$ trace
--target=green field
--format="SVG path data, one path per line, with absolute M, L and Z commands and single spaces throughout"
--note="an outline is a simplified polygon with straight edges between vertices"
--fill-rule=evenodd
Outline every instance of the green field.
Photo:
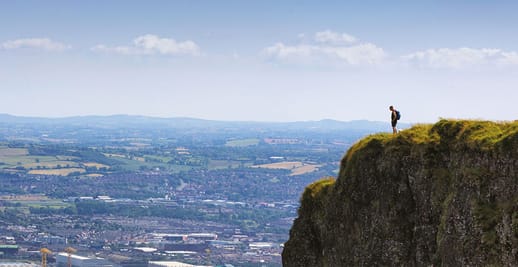
M 18 155 L 14 155 L 12 156 L 6 156 L 0 157 L 0 162 L 3 163 L 3 168 L 11 168 L 22 167 L 26 169 L 38 169 L 68 167 L 78 167 L 78 163 L 73 161 L 60 160 L 57 156 L 40 156 Z
M 239 168 L 241 163 L 239 161 L 223 160 L 209 160 L 208 167 L 209 170 L 225 169 L 232 168 Z
M 74 205 L 70 203 L 66 203 L 61 200 L 55 199 L 48 199 L 50 200 L 40 201 L 27 201 L 17 202 L 25 206 L 35 208 L 49 208 L 58 209 L 65 208 L 73 206 Z
M 57 160 L 53 161 L 41 161 L 40 159 L 40 162 L 36 162 L 24 164 L 20 165 L 26 169 L 31 169 L 46 168 L 50 168 L 48 169 L 67 167 L 65 168 L 74 167 L 79 167 L 79 165 L 77 162 L 69 161 L 61 161 Z
M 19 169 L 16 171 L 26 171 L 30 174 L 49 175 L 57 175 L 66 176 L 74 172 L 85 173 L 85 168 L 91 168 L 104 169 L 115 171 L 128 171 L 132 172 L 139 171 L 157 170 L 169 172 L 179 172 L 191 170 L 193 168 L 206 167 L 206 163 L 196 157 L 191 157 L 184 159 L 176 165 L 167 163 L 175 158 L 169 156 L 155 155 L 134 156 L 124 153 L 102 153 L 113 162 L 109 165 L 89 160 L 84 160 L 80 157 L 63 155 L 49 156 L 30 155 L 28 148 L 9 148 L 4 146 L 0 148 L 0 169 L 12 171 Z M 213 167 L 218 168 L 224 164 L 226 169 L 229 165 L 235 166 L 236 162 L 215 163 Z
M 78 159 L 80 158 L 73 156 L 65 156 L 59 155 L 55 157 L 59 160 L 68 161 L 80 160 Z
M 121 163 L 119 166 L 122 170 L 129 171 L 152 170 L 158 168 L 162 171 L 176 172 L 180 172 L 190 170 L 193 166 L 178 165 L 174 165 L 165 163 L 155 162 L 149 162 L 137 160 L 133 160 L 125 158 L 117 158 L 116 160 Z
M 12 203 L 17 205 L 16 209 L 24 213 L 29 213 L 29 208 L 35 208 L 62 209 L 74 206 L 74 204 L 65 202 L 60 199 L 52 199 L 45 196 L 31 195 L 20 195 L 12 198 L 6 197 L 0 198 L 4 201 Z
M 260 139 L 252 138 L 250 139 L 246 139 L 230 140 L 226 142 L 225 146 L 232 147 L 242 147 L 258 145 L 260 141 Z
M 151 162 L 159 162 L 166 163 L 173 159 L 172 158 L 172 157 L 161 156 L 151 155 L 145 155 L 144 158 L 146 161 Z
M 29 174 L 42 175 L 50 175 L 67 176 L 73 173 L 82 173 L 86 172 L 85 169 L 81 168 L 61 168 L 59 169 L 43 169 L 31 170 L 28 172 Z
M 86 167 L 94 167 L 98 169 L 104 168 L 109 169 L 110 167 L 109 165 L 101 164 L 102 163 L 90 162 L 85 162 L 82 164 Z
M 7 157 L 21 156 L 28 155 L 28 149 L 24 148 L 16 148 L 0 147 L 0 158 Z
M 24 148 L 14 148 L 0 147 L 0 162 L 3 168 L 11 168 L 22 167 L 26 169 L 39 169 L 66 167 L 77 167 L 79 163 L 72 161 L 77 157 L 67 156 L 39 156 L 29 155 L 28 149 Z

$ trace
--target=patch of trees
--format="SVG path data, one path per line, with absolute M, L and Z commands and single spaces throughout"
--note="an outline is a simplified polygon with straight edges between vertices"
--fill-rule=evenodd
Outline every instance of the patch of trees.
M 58 214 L 69 215 L 73 215 L 77 214 L 77 211 L 74 205 L 69 207 L 62 208 L 42 207 L 29 207 L 29 210 L 31 214 L 50 214 L 54 215 Z
M 75 152 L 74 155 L 80 158 L 84 161 L 86 162 L 90 161 L 91 162 L 95 162 L 107 165 L 115 165 L 120 163 L 117 160 L 106 157 L 105 155 L 98 151 L 96 151 L 92 149 L 83 149 Z
M 102 202 L 100 201 L 81 201 L 76 203 L 77 213 L 79 215 L 85 215 L 89 216 L 99 214 L 109 214 L 129 217 L 134 218 L 145 216 L 158 217 L 171 218 L 189 220 L 198 220 L 203 217 L 203 213 L 194 208 L 185 208 L 154 205 L 126 205 Z

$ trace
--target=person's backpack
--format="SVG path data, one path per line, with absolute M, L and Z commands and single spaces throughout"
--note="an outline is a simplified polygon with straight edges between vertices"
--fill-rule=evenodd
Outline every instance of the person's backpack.
M 400 120 L 401 116 L 400 111 L 398 110 L 396 110 L 396 120 Z

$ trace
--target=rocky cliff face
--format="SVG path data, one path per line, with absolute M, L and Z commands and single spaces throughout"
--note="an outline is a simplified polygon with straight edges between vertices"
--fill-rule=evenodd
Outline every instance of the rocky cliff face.
M 379 134 L 368 137 L 355 144 L 347 153 L 341 163 L 341 169 L 337 179 L 327 178 L 309 185 L 303 194 L 299 214 L 290 232 L 290 237 L 283 252 L 283 267 L 324 266 L 518 266 L 518 123 L 500 123 L 476 121 L 454 121 L 442 120 L 433 125 L 420 125 L 404 131 L 396 136 L 389 134 Z

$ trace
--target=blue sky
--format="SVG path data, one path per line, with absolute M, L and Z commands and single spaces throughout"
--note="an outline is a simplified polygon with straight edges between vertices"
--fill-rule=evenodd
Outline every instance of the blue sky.
M 518 34 L 518 5 L 511 1 L 206 1 L 1 1 L 0 9 L 0 113 L 28 116 L 59 117 L 81 115 L 133 114 L 166 117 L 192 117 L 221 120 L 286 121 L 330 119 L 345 120 L 386 120 L 390 117 L 388 106 L 393 105 L 400 109 L 406 122 L 433 122 L 440 118 L 458 118 L 504 120 L 515 120 L 518 116 Z

